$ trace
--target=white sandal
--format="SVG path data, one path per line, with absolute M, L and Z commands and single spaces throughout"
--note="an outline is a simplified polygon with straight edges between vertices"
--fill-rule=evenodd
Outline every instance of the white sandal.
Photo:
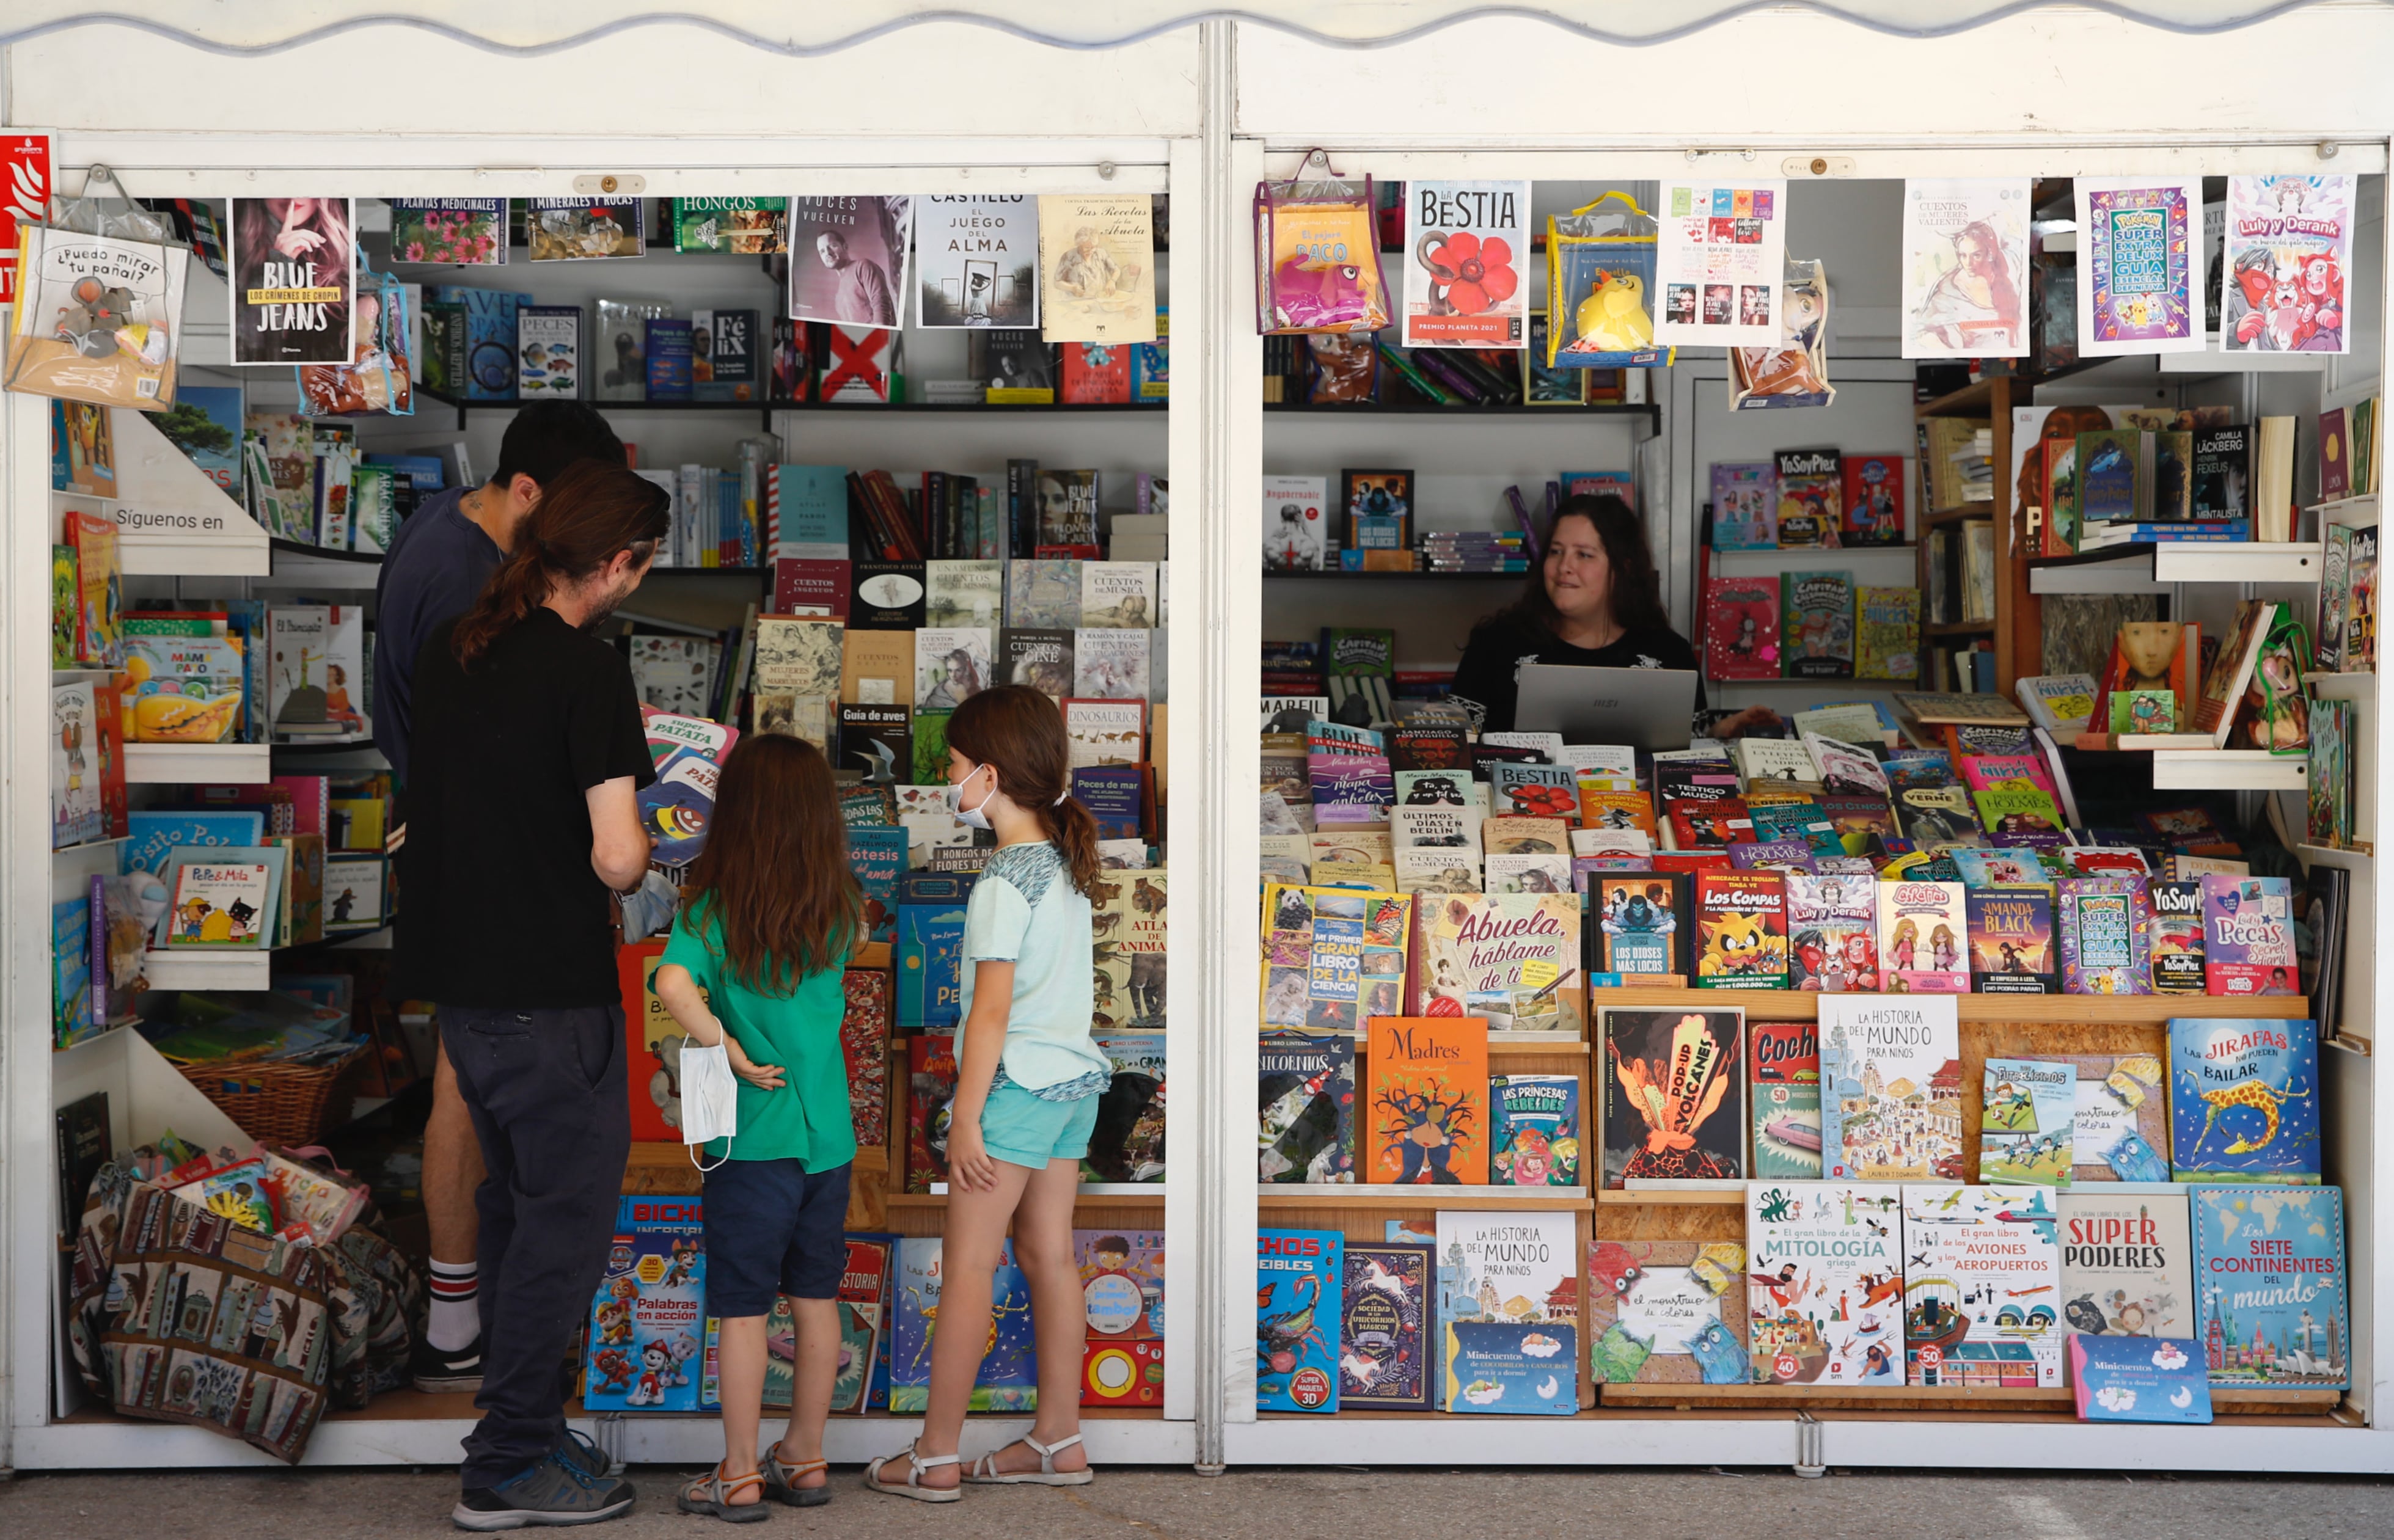
M 1027 1434 L 1017 1441 L 1041 1456 L 1039 1471 L 1000 1472 L 996 1467 L 997 1451 L 980 1456 L 961 1480 L 977 1484 L 1033 1484 L 1060 1487 L 1091 1484 L 1095 1471 L 1086 1468 L 1072 1471 L 1058 1471 L 1054 1466 L 1054 1455 L 1084 1441 L 1078 1432 L 1047 1446 Z
M 925 1457 L 918 1455 L 912 1443 L 903 1454 L 909 1468 L 902 1484 L 881 1481 L 881 1471 L 900 1456 L 894 1455 L 876 1458 L 865 1468 L 863 1481 L 868 1488 L 876 1492 L 929 1503 L 953 1503 L 962 1498 L 958 1488 L 935 1489 L 922 1485 L 919 1479 L 927 1470 L 945 1465 L 962 1465 L 961 1455 L 955 1454 Z

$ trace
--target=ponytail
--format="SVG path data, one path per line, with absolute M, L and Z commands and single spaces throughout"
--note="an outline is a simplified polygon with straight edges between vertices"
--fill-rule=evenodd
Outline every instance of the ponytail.
M 1017 806 L 1033 813 L 1063 858 L 1074 889 L 1087 896 L 1099 880 L 1097 823 L 1087 808 L 1069 796 L 1069 751 L 1059 704 L 1043 693 L 1023 685 L 1002 685 L 968 697 L 950 720 L 946 739 L 950 747 L 976 763 L 993 766 L 1000 788 Z
M 594 460 L 572 463 L 545 485 L 541 499 L 517 533 L 514 550 L 489 581 L 472 608 L 456 622 L 451 649 L 461 667 L 470 668 L 500 635 L 527 619 L 559 589 L 585 580 L 606 568 L 620 554 L 629 550 L 638 564 L 646 565 L 668 528 L 668 494 L 625 467 Z

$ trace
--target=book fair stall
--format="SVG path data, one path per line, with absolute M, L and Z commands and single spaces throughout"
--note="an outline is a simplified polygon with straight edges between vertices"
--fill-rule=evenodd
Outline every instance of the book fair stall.
M 654 569 L 600 633 L 625 653 L 660 779 L 640 803 L 657 851 L 618 949 L 634 1149 L 569 1413 L 619 1460 L 699 1464 L 718 1442 L 698 1179 L 681 1138 L 680 1033 L 652 982 L 725 755 L 743 735 L 791 734 L 827 751 L 873 932 L 847 966 L 842 1045 L 858 1140 L 829 1458 L 845 1468 L 895 1446 L 923 1413 L 938 1296 L 965 902 L 992 849 L 944 798 L 947 720 L 993 684 L 1050 695 L 1101 840 L 1091 1030 L 1112 1066 L 1073 1218 L 1088 1306 L 1082 1414 L 1097 1464 L 1943 1465 L 1954 1449 L 2048 1468 L 2383 1470 L 2377 990 L 2375 628 L 2388 142 L 2361 64 L 2394 54 L 2394 16 L 2347 7 L 2189 22 L 2054 8 L 1883 24 L 1689 3 L 1634 36 L 1599 7 L 1488 16 L 1454 5 L 1379 31 L 1316 7 L 1274 20 L 969 16 L 790 38 L 609 14 L 574 37 L 493 30 L 448 6 L 309 34 L 0 23 L 14 224 L 5 371 L 11 758 L 6 828 L 51 855 L 11 864 L 4 1103 L 6 1467 L 449 1463 L 475 1409 L 408 1384 L 428 1288 L 423 1154 L 436 1021 L 390 982 L 404 778 L 374 743 L 377 579 L 406 518 L 489 476 L 513 414 L 542 399 L 595 407 L 673 508 Z M 1027 1290 L 1006 1269 L 966 1446 L 1024 1428 L 1036 1390 Z M 467 84 L 493 67 L 584 82 L 539 116 Z M 2128 46 L 2151 66 L 2096 91 L 2037 62 Z M 74 87 L 103 57 L 175 85 L 138 103 Z M 404 112 L 343 85 L 366 50 L 415 89 Z M 1585 81 L 1711 82 L 1588 114 Z M 1723 48 L 1813 84 L 1745 97 Z M 2263 57 L 2351 59 L 2322 79 Z

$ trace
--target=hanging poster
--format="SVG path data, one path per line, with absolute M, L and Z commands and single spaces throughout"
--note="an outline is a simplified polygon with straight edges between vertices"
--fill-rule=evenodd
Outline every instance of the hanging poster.
M 990 327 L 1026 328 L 1038 326 L 1038 205 L 1031 195 L 990 197 L 927 196 L 916 201 L 920 224 L 915 235 L 917 324 L 927 328 Z
M 1661 290 L 1654 338 L 1664 345 L 1776 347 L 1782 344 L 1781 307 L 1785 241 L 1785 186 L 1782 180 L 1768 179 L 1742 183 L 1664 182 L 1657 254 L 1657 281 Z
M 2196 276 L 2196 221 L 2201 204 L 2201 180 L 2078 178 L 2075 185 L 2079 261 L 2077 292 L 2079 345 L 2082 356 L 2110 356 L 2201 350 L 2204 345 L 2203 296 Z
M 2020 357 L 2027 353 L 2028 240 L 2032 186 L 2027 178 L 1908 179 L 1905 184 L 1902 232 L 1903 354 L 1907 358 L 1951 359 Z
M 1041 195 L 1038 212 L 1044 340 L 1050 342 L 1151 342 L 1157 337 L 1151 198 L 1144 193 L 1124 196 Z
M 2224 351 L 2348 353 L 2346 282 L 2351 266 L 2355 178 L 2349 175 L 2229 176 L 2219 294 L 2221 347 Z
M 635 258 L 645 256 L 647 200 L 636 198 L 608 200 L 575 198 L 532 198 L 525 200 L 525 234 L 531 261 Z
M 797 197 L 790 208 L 790 316 L 796 320 L 896 330 L 902 326 L 901 303 L 914 202 L 909 195 Z
M 52 142 L 50 135 L 38 133 L 0 135 L 0 306 L 15 303 L 14 284 L 20 244 L 18 231 L 20 222 L 38 222 L 46 218 L 52 187 Z
M 391 220 L 390 251 L 393 263 L 440 265 L 503 265 L 506 262 L 508 239 L 508 200 L 505 198 L 394 198 L 388 200 Z
M 351 322 L 355 292 L 354 205 L 346 198 L 232 198 L 230 202 L 232 281 L 230 291 L 233 365 L 347 364 L 352 359 Z
M 1529 228 L 1530 185 L 1527 181 L 1413 181 L 1405 184 L 1403 346 L 1515 348 L 1526 346 L 1530 294 L 1521 276 L 1531 254 Z

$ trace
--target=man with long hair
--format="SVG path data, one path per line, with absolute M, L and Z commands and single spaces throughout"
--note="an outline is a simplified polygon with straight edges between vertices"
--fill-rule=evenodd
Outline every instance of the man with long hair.
M 496 466 L 485 485 L 443 489 L 403 522 L 382 564 L 376 589 L 377 645 L 374 659 L 374 737 L 402 786 L 409 779 L 414 672 L 423 642 L 436 626 L 467 611 L 503 562 L 547 486 L 570 466 L 586 461 L 620 466 L 626 462 L 623 444 L 599 413 L 579 402 L 538 402 L 520 410 L 505 430 Z M 422 1181 L 430 1254 L 429 1307 L 424 1331 L 414 1339 L 410 1366 L 414 1389 L 430 1393 L 469 1391 L 480 1388 L 482 1357 L 474 1192 L 484 1175 L 472 1128 L 444 1051 L 436 1057 L 432 1107 L 426 1131 Z
M 630 1140 L 624 1023 L 616 980 L 611 894 L 636 889 L 650 860 L 635 795 L 654 778 L 632 679 L 623 655 L 593 633 L 638 585 L 668 525 L 665 493 L 619 464 L 582 462 L 551 479 L 473 608 L 433 628 L 417 655 L 401 878 L 409 898 L 397 930 L 397 991 L 437 1002 L 441 1041 L 488 1171 L 479 1188 L 482 1418 L 467 1439 L 455 1523 L 471 1531 L 592 1521 L 629 1511 L 631 1487 L 605 1476 L 605 1458 L 565 1429 L 561 1366 L 602 1272 Z

